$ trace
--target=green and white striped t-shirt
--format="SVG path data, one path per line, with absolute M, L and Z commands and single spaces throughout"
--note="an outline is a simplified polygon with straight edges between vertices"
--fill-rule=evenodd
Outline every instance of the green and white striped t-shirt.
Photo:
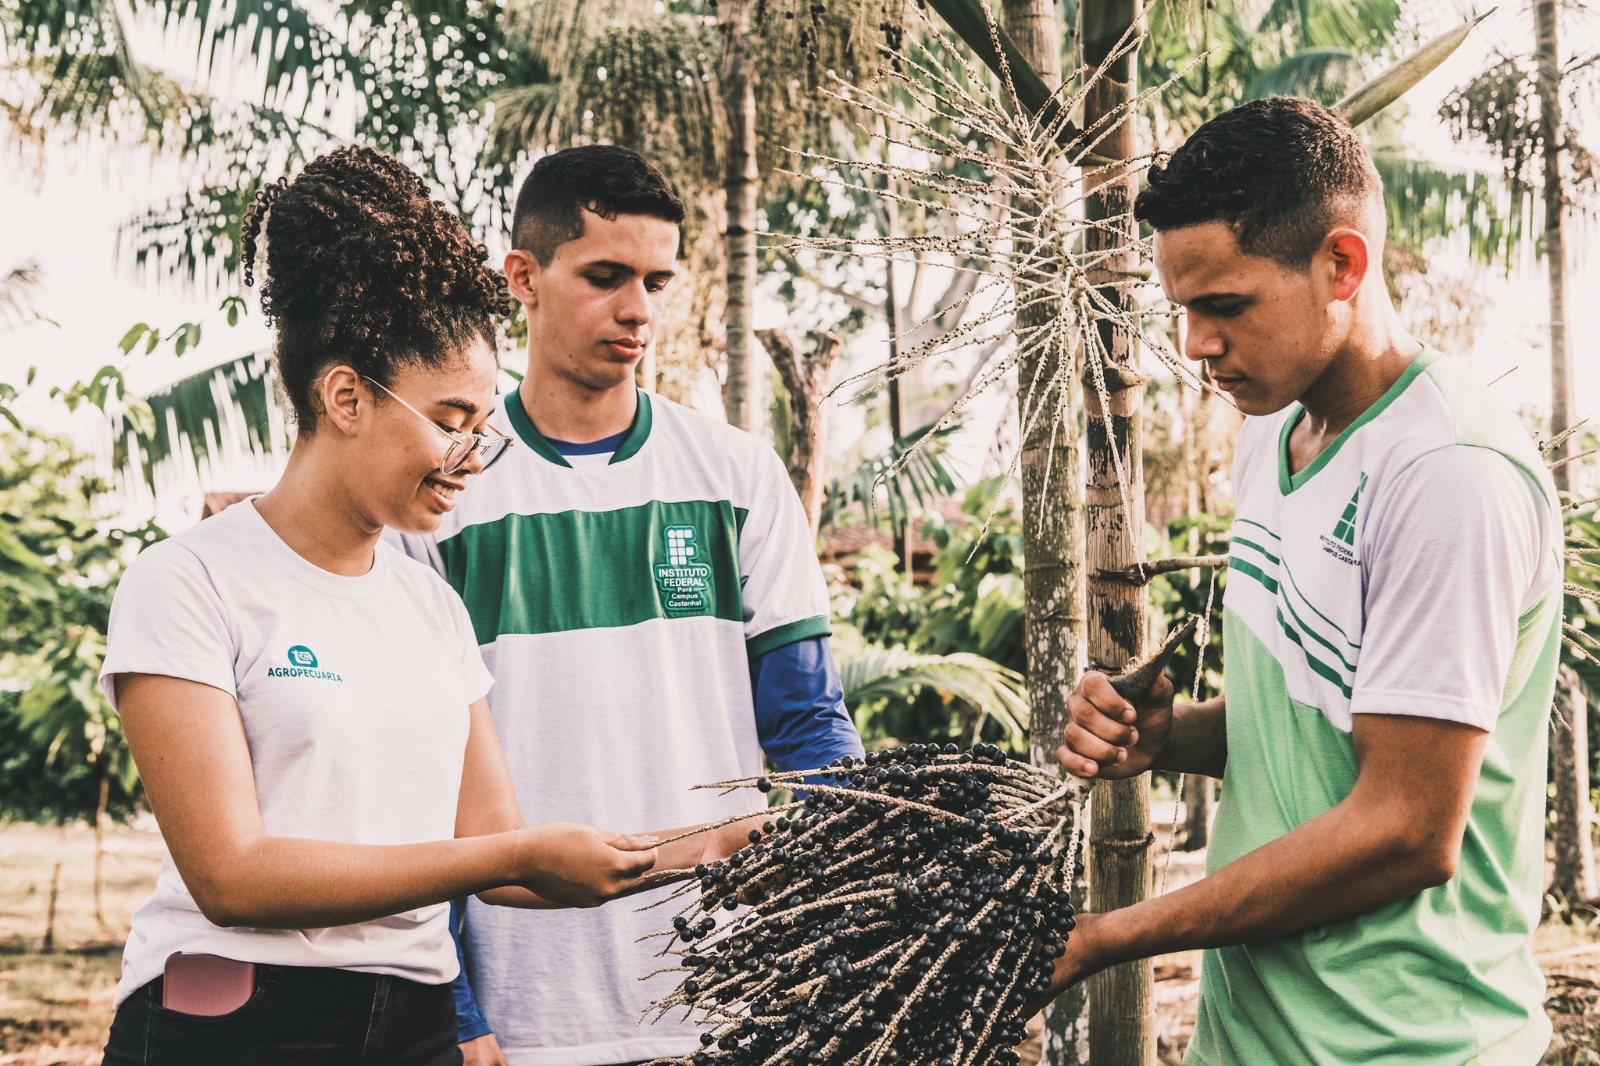
M 502 397 L 496 425 L 518 438 L 515 448 L 463 492 L 426 549 L 464 600 L 495 683 L 489 702 L 526 822 L 573 821 L 631 833 L 702 823 L 761 808 L 760 794 L 692 787 L 762 772 L 749 669 L 750 658 L 829 632 L 827 595 L 807 523 L 781 460 L 768 444 L 716 420 L 641 391 L 635 425 L 607 462 L 569 462 L 533 425 L 515 392 Z M 657 934 L 672 911 L 641 910 L 658 892 L 587 911 L 518 911 L 469 901 L 466 941 L 476 997 L 512 1066 L 587 1066 L 685 1054 L 699 1048 L 698 1029 L 678 1019 L 641 1025 L 644 1007 L 676 986 L 670 975 L 640 980 L 663 966 Z
M 1286 448 L 1301 407 L 1246 421 L 1238 441 L 1234 478 L 1236 505 L 1225 606 L 1227 769 L 1207 864 L 1214 871 L 1332 808 L 1351 792 L 1358 772 L 1350 733 L 1355 714 L 1396 714 L 1464 722 L 1490 732 L 1456 875 L 1449 882 L 1369 914 L 1281 938 L 1205 952 L 1198 1023 L 1185 1061 L 1213 1066 L 1534 1064 L 1545 1050 L 1551 1031 L 1542 1009 L 1543 979 L 1529 948 L 1541 900 L 1547 723 L 1559 650 L 1561 532 L 1554 490 L 1529 436 L 1508 410 L 1431 349 L 1416 358 L 1388 392 L 1303 470 L 1290 475 Z

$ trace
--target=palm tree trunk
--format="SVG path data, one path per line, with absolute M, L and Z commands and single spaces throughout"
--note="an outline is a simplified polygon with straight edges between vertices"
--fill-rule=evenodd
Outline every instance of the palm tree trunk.
M 755 221 L 757 208 L 756 119 L 754 91 L 747 49 L 750 14 L 747 0 L 723 0 L 719 8 L 722 51 L 721 87 L 728 128 L 725 181 L 727 209 L 727 366 L 723 392 L 727 421 L 747 431 L 755 430 L 757 409 L 752 313 L 756 263 Z
M 1030 420 L 1021 448 L 1020 473 L 1023 508 L 1025 634 L 1030 715 L 1030 753 L 1032 765 L 1059 770 L 1053 753 L 1066 724 L 1066 700 L 1082 670 L 1083 576 L 1082 489 L 1077 431 L 1078 403 L 1069 382 L 1055 383 L 1051 362 L 1070 358 L 1068 353 L 1036 350 L 1040 346 L 1024 346 L 1036 349 L 1018 366 L 1019 409 L 1057 412 Z M 1019 51 L 1052 89 L 1060 85 L 1062 39 L 1053 0 L 1003 0 L 1003 21 Z M 1045 1014 L 1040 1061 L 1045 1066 L 1074 1066 L 1088 1059 L 1088 1001 L 1082 983 L 1060 996 Z M 1044 329 L 1064 310 L 1042 301 L 1018 312 L 1015 328 L 1020 337 Z M 1066 395 L 1038 395 L 1060 387 Z
M 1106 354 L 1103 397 L 1089 367 L 1084 368 L 1087 427 L 1086 539 L 1088 572 L 1087 639 L 1090 666 L 1116 673 L 1141 654 L 1148 622 L 1147 587 L 1098 577 L 1101 572 L 1121 570 L 1145 561 L 1141 429 L 1144 380 L 1138 373 L 1139 340 L 1134 332 L 1102 322 L 1100 340 Z M 1151 884 L 1151 836 L 1148 776 L 1098 785 L 1092 801 L 1089 843 L 1091 906 L 1097 913 L 1123 908 L 1147 898 Z M 1148 958 L 1106 970 L 1090 979 L 1090 1063 L 1096 1066 L 1149 1066 L 1155 1062 L 1152 962 Z M 1130 212 L 1137 185 L 1134 174 L 1111 172 L 1086 177 L 1087 215 L 1103 224 L 1087 231 L 1085 256 L 1110 253 L 1094 280 L 1107 300 L 1132 310 L 1127 281 L 1137 269 L 1137 228 Z M 1099 0 L 1080 5 L 1085 69 L 1099 69 L 1139 18 L 1139 0 Z M 1134 95 L 1135 68 L 1129 54 L 1103 72 L 1085 100 L 1084 127 L 1089 137 Z M 1098 153 L 1114 160 L 1135 155 L 1133 122 L 1123 122 L 1100 142 Z
M 1588 707 L 1582 690 L 1568 677 L 1556 690 L 1561 720 L 1552 721 L 1552 772 L 1555 779 L 1555 819 L 1552 832 L 1554 859 L 1550 892 L 1572 906 L 1590 903 L 1600 896 L 1596 883 L 1591 828 L 1593 815 L 1589 804 Z
M 827 390 L 832 367 L 842 345 L 841 337 L 829 332 L 816 332 L 811 352 L 802 354 L 784 330 L 761 330 L 757 336 L 776 368 L 789 395 L 790 419 L 790 450 L 786 460 L 787 469 L 807 517 L 812 540 L 817 538 L 825 480 L 828 411 L 821 401 Z
M 1535 0 L 1534 10 L 1537 39 L 1536 62 L 1543 146 L 1544 248 L 1548 274 L 1552 397 L 1550 431 L 1553 437 L 1567 430 L 1574 422 L 1571 353 L 1565 320 L 1567 293 L 1564 222 L 1566 199 L 1562 174 L 1562 157 L 1565 126 L 1562 115 L 1558 0 Z M 1564 710 L 1568 728 L 1554 727 L 1552 769 L 1555 787 L 1554 864 L 1551 892 L 1572 903 L 1587 902 L 1598 896 L 1591 835 L 1593 815 L 1589 792 L 1589 756 L 1586 707 L 1581 695 L 1569 687 L 1572 694 Z M 1557 489 L 1565 498 L 1571 493 L 1570 465 L 1559 465 L 1553 471 Z M 1564 442 L 1548 457 L 1553 463 L 1565 458 L 1569 447 Z

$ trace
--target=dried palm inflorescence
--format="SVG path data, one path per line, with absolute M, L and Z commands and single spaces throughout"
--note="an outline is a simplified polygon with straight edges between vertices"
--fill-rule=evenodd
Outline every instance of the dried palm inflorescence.
M 752 847 L 698 872 L 697 895 L 673 922 L 674 951 L 686 975 L 677 992 L 655 1005 L 662 1015 L 684 1006 L 712 1026 L 699 1053 L 673 1062 L 747 1064 L 1016 1063 L 1012 1047 L 1023 1038 L 1024 1004 L 1042 995 L 1073 923 L 1068 889 L 1071 787 L 984 744 L 962 754 L 953 746 L 913 745 L 829 766 L 803 802 L 791 805 L 752 836 Z M 729 925 L 715 916 L 770 884 L 772 894 Z M 798 786 L 807 774 L 724 783 L 732 787 Z
M 1009 759 L 997 747 L 916 744 L 839 762 L 821 770 L 731 781 L 703 787 L 772 789 L 776 784 L 807 788 L 806 799 L 771 810 L 772 820 L 751 833 L 751 846 L 725 861 L 705 866 L 672 898 L 687 901 L 663 936 L 683 978 L 677 990 L 653 1006 L 659 1017 L 680 1009 L 708 1026 L 700 1052 L 667 1062 L 683 1064 L 872 1066 L 879 1063 L 975 1066 L 1015 1064 L 1029 1005 L 1041 998 L 1075 921 L 1069 899 L 1081 826 L 1077 784 Z M 1193 632 L 1193 623 L 1173 634 L 1157 655 L 1112 681 L 1127 696 L 1148 691 L 1176 646 Z M 759 901 L 729 923 L 718 920 L 750 897 Z
M 1096 156 L 1102 142 L 1166 86 L 1150 87 L 1085 133 L 1068 122 L 1111 65 L 1135 48 L 1140 37 L 1132 29 L 1101 68 L 1072 79 L 1041 112 L 1021 105 L 1005 63 L 995 79 L 928 19 L 914 40 L 905 40 L 880 80 L 862 89 L 839 81 L 829 95 L 857 109 L 861 134 L 882 144 L 878 159 L 845 160 L 815 153 L 798 153 L 811 178 L 857 197 L 880 198 L 902 206 L 938 202 L 942 229 L 865 236 L 796 238 L 786 243 L 795 249 L 862 260 L 937 263 L 982 274 L 957 308 L 941 307 L 929 319 L 902 330 L 898 357 L 843 381 L 833 390 L 873 388 L 931 358 L 988 359 L 938 425 L 951 425 L 977 395 L 1019 372 L 1021 438 L 1052 420 L 1070 421 L 1080 371 L 1102 396 L 1107 392 L 1104 323 L 1138 334 L 1142 324 L 1123 294 L 1148 283 L 1144 276 L 1118 275 L 1110 268 L 1143 243 L 1086 242 L 1089 233 L 1120 234 L 1123 221 L 1087 218 L 1085 185 L 1145 169 L 1154 156 L 1111 162 Z M 1203 387 L 1157 330 L 1146 339 L 1182 382 Z M 950 318 L 952 310 L 964 313 L 960 327 L 947 331 L 926 329 L 932 318 Z M 1017 473 L 1021 449 L 1009 457 L 1008 477 Z M 993 343 L 1014 333 L 1014 346 Z M 990 30 L 999 51 L 999 37 L 991 18 Z

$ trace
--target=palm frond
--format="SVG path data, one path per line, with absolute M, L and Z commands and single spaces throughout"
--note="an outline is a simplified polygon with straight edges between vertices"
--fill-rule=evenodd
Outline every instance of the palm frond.
M 154 270 L 167 276 L 181 277 L 209 292 L 227 287 L 227 280 L 238 272 L 240 255 L 238 240 L 241 222 L 256 187 L 208 186 L 182 194 L 164 203 L 151 206 L 138 216 L 123 223 L 118 230 L 119 250 L 131 253 L 136 268 Z
M 1348 48 L 1316 47 L 1303 50 L 1260 72 L 1247 84 L 1243 94 L 1244 99 L 1258 99 L 1279 95 L 1308 97 L 1327 105 L 1341 98 L 1361 82 L 1362 73 L 1359 55 Z
M 486 117 L 488 136 L 482 156 L 485 162 L 513 171 L 532 153 L 536 153 L 545 146 L 560 143 L 571 138 L 559 121 L 564 86 L 558 82 L 542 82 L 506 87 L 492 94 L 478 105 Z
M 843 657 L 839 665 L 846 703 L 852 705 L 875 698 L 909 699 L 923 689 L 932 689 L 948 699 L 961 702 L 972 711 L 980 728 L 982 720 L 992 720 L 1002 727 L 1014 743 L 1023 740 L 1028 722 L 1028 708 L 1022 675 L 991 660 L 972 653 L 924 654 L 897 647 L 888 648 L 869 645 L 854 655 Z
M 5 52 L 14 56 L 15 69 L 28 75 L 34 94 L 20 107 L 32 122 L 44 121 L 78 131 L 94 130 L 126 135 L 131 127 L 118 119 L 133 118 L 144 133 L 159 133 L 174 116 L 182 94 L 171 79 L 137 61 L 130 47 L 120 8 L 107 0 L 22 0 L 0 11 L 0 40 Z
M 34 300 L 42 285 L 42 272 L 36 261 L 28 260 L 15 264 L 0 274 L 0 332 L 8 331 L 37 318 L 38 313 Z
M 181 379 L 169 387 L 144 398 L 152 417 L 147 423 L 125 417 L 117 420 L 112 461 L 125 477 L 137 474 L 153 487 L 156 467 L 169 460 L 178 459 L 196 464 L 208 456 L 236 451 L 264 453 L 286 450 L 289 440 L 275 401 L 276 380 L 266 353 L 255 353 Z
M 1282 31 L 1300 46 L 1326 45 L 1368 51 L 1388 37 L 1384 27 L 1394 27 L 1400 16 L 1399 0 L 1273 0 L 1256 25 L 1259 31 Z
M 582 107 L 585 137 L 600 137 L 626 145 L 659 163 L 685 185 L 714 188 L 722 182 L 724 126 L 718 90 L 719 47 L 714 26 L 669 15 L 633 24 L 608 28 L 592 37 L 574 73 L 570 100 Z
M 1429 161 L 1377 150 L 1372 156 L 1383 182 L 1390 241 L 1419 252 L 1431 242 L 1451 238 L 1464 238 L 1469 255 L 1478 263 L 1503 265 L 1508 271 L 1517 259 L 1519 250 L 1538 237 L 1538 218 L 1530 190 L 1509 188 L 1506 183 L 1473 171 L 1451 171 Z
M 312 14 L 306 5 L 290 0 L 138 0 L 161 15 L 162 28 L 170 33 L 183 30 L 192 43 L 202 77 L 214 75 L 219 62 L 231 66 L 252 61 L 261 65 L 267 103 L 282 102 L 298 94 L 308 107 L 323 99 L 313 88 L 338 85 L 348 77 L 358 86 L 375 73 L 371 65 L 339 35 Z
M 959 420 L 943 426 L 932 424 L 918 428 L 892 443 L 888 452 L 867 458 L 848 477 L 830 482 L 825 492 L 820 519 L 821 525 L 826 526 L 837 520 L 844 508 L 859 502 L 870 516 L 881 515 L 895 529 L 909 521 L 912 511 L 955 491 L 957 482 L 944 460 L 951 436 L 959 429 Z M 886 508 L 880 513 L 876 504 L 880 484 L 885 490 Z

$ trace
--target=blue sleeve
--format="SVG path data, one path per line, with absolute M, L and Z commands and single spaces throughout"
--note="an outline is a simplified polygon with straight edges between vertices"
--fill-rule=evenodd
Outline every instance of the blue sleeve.
M 468 977 L 462 932 L 466 911 L 466 900 L 453 900 L 450 905 L 449 925 L 460 965 L 460 972 L 452 984 L 458 1023 L 458 1044 L 489 1035 L 492 1031 L 475 999 Z
M 758 739 L 767 757 L 782 771 L 817 768 L 846 755 L 863 756 L 862 741 L 844 703 L 839 673 L 825 635 L 795 641 L 750 659 L 750 669 Z

